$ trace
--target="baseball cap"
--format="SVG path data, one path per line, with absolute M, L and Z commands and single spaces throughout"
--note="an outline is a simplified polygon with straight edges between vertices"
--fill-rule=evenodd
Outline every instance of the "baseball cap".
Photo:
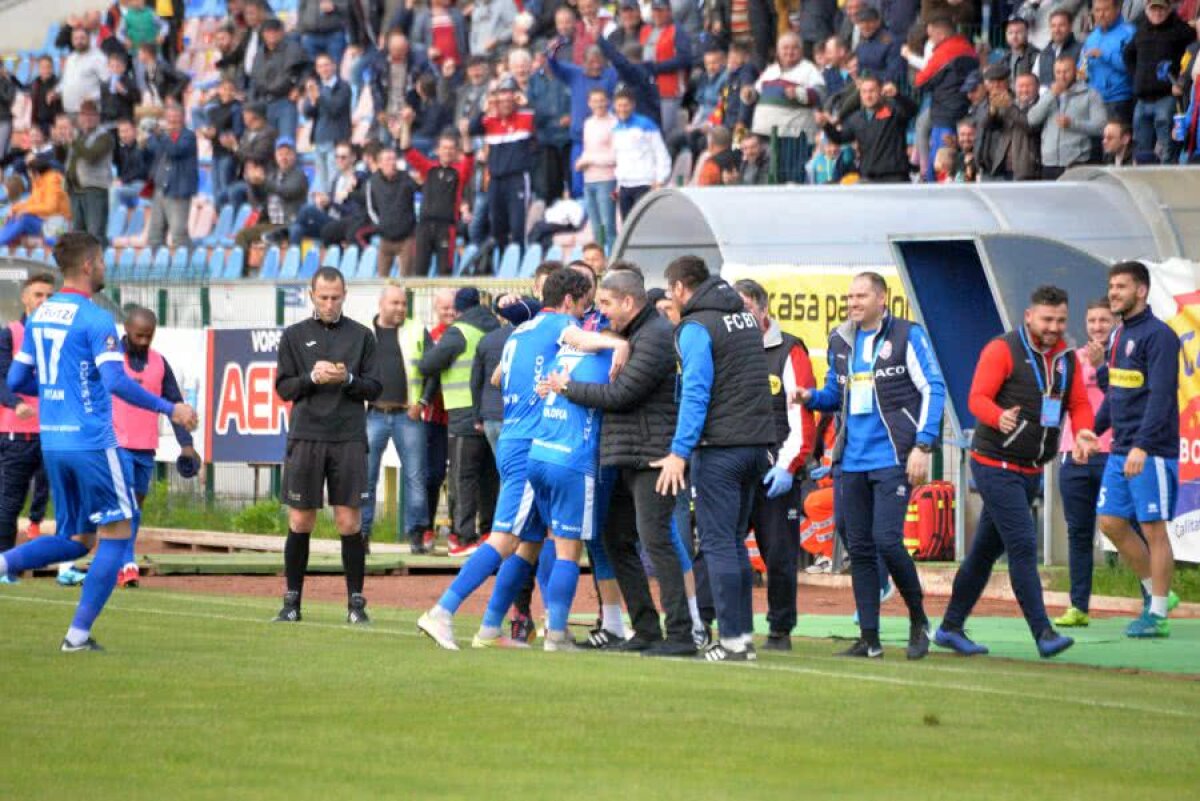
M 1149 0 L 1146 4 L 1147 8 L 1157 6 L 1165 8 L 1170 8 L 1170 3 L 1166 0 Z
M 865 6 L 857 12 L 854 18 L 854 22 L 864 22 L 877 21 L 881 19 L 881 15 L 878 9 L 870 6 Z
M 973 91 L 980 86 L 982 79 L 981 73 L 977 70 L 973 70 L 965 78 L 961 86 L 961 93 L 967 94 Z
M 296 148 L 296 142 L 292 137 L 282 136 L 275 141 L 275 148 L 277 149 L 286 147 L 295 150 Z
M 621 0 L 619 4 L 619 10 L 636 10 L 640 12 L 641 9 L 638 0 Z
M 650 5 L 652 9 L 670 9 L 670 4 L 669 0 L 652 0 Z
M 480 305 L 480 295 L 478 290 L 473 287 L 465 287 L 458 290 L 455 296 L 454 307 L 456 311 L 463 312 L 469 309 Z
M 276 30 L 281 31 L 285 29 L 283 22 L 278 17 L 271 17 L 262 23 L 261 28 L 263 31 L 272 30 Z
M 998 81 L 1002 80 L 1006 81 L 1010 78 L 1008 68 L 1001 64 L 992 64 L 987 66 L 983 73 L 983 79 L 987 81 Z
M 519 87 L 515 79 L 510 76 L 506 76 L 496 85 L 496 91 L 504 91 L 513 92 L 518 91 Z

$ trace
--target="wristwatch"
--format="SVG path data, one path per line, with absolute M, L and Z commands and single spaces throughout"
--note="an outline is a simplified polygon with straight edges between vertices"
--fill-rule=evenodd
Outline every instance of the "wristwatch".
M 927 454 L 932 453 L 933 447 L 929 444 L 919 443 L 915 445 L 916 449 L 922 452 Z

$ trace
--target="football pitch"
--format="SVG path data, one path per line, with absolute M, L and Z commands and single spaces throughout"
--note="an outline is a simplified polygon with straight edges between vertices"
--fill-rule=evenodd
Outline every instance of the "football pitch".
M 57 649 L 76 597 L 47 581 L 25 581 L 0 593 L 0 799 L 442 799 L 1021 799 L 1185 799 L 1195 792 L 1199 748 L 1200 686 L 1194 678 L 992 658 L 967 660 L 943 654 L 907 664 L 897 646 L 878 662 L 838 660 L 830 640 L 798 639 L 791 654 L 761 654 L 757 665 L 710 664 L 613 655 L 469 650 L 475 619 L 459 620 L 460 654 L 441 651 L 415 632 L 416 611 L 372 608 L 373 627 L 350 629 L 340 605 L 308 603 L 300 625 L 270 625 L 275 599 L 186 594 L 151 589 L 117 593 L 96 628 L 107 653 L 63 655 Z

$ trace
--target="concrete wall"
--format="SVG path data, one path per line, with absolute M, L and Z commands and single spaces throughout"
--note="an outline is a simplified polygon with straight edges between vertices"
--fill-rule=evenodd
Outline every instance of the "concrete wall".
M 104 10 L 108 4 L 103 0 L 0 0 L 0 54 L 40 48 L 45 39 L 46 33 L 52 22 L 62 22 L 70 14 L 91 10 Z

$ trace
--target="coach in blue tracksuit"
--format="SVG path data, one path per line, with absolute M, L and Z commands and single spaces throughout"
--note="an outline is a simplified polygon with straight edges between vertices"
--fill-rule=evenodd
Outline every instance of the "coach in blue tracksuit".
M 874 659 L 883 655 L 879 639 L 880 557 L 908 608 L 910 617 L 909 659 L 922 659 L 929 650 L 928 621 L 923 606 L 923 594 L 916 568 L 903 543 L 903 529 L 911 488 L 927 480 L 933 446 L 939 435 L 946 390 L 924 328 L 915 323 L 893 317 L 887 310 L 887 285 L 879 274 L 867 272 L 853 278 L 847 300 L 850 320 L 833 331 L 828 346 L 829 367 L 824 388 L 816 391 L 800 390 L 797 394 L 811 410 L 838 413 L 838 435 L 833 452 L 836 521 L 851 556 L 852 580 L 862 638 L 841 655 Z
M 1102 387 L 1107 383 L 1106 396 L 1097 415 L 1097 433 L 1113 430 L 1112 452 L 1105 468 L 1097 510 L 1101 529 L 1141 579 L 1145 604 L 1142 615 L 1126 628 L 1127 636 L 1140 638 L 1169 636 L 1167 617 L 1174 560 L 1166 523 L 1172 519 L 1177 499 L 1180 447 L 1178 394 L 1180 339 L 1168 325 L 1156 318 L 1146 303 L 1151 281 L 1148 269 L 1141 262 L 1122 262 L 1110 268 L 1108 296 L 1112 310 L 1124 319 L 1113 335 L 1109 363 L 1097 372 Z M 1130 522 L 1137 520 L 1145 539 L 1137 535 Z
M 656 488 L 662 494 L 678 494 L 685 484 L 685 468 L 689 468 L 694 496 L 699 546 L 712 587 L 721 638 L 699 656 L 709 661 L 747 661 L 756 658 L 752 640 L 752 572 L 742 532 L 746 532 L 757 486 L 769 467 L 768 450 L 777 438 L 765 355 L 757 320 L 745 309 L 743 300 L 727 282 L 710 274 L 703 260 L 694 255 L 676 258 L 666 269 L 666 281 L 681 319 L 676 331 L 676 345 L 681 364 L 679 415 L 669 455 L 649 465 L 661 469 Z

